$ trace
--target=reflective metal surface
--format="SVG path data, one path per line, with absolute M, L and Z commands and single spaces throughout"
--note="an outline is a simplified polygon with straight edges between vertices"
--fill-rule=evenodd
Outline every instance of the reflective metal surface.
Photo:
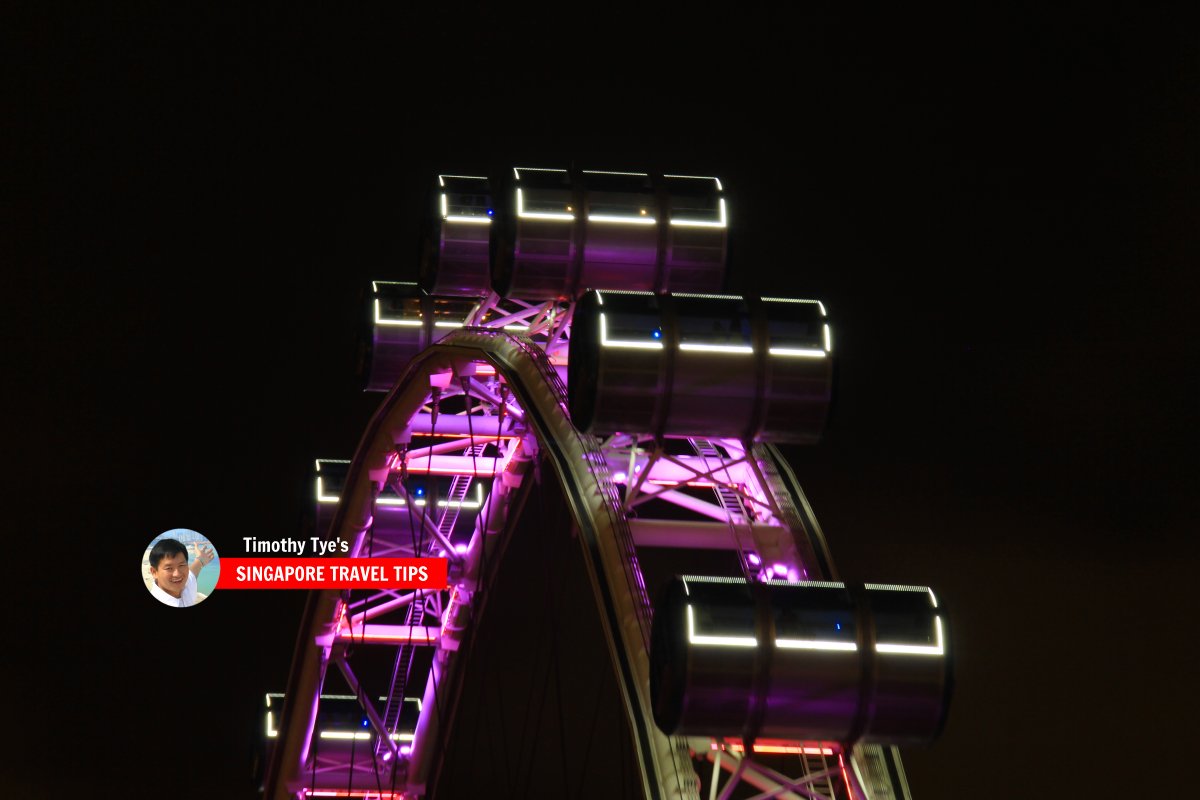
M 532 300 L 575 298 L 587 288 L 658 291 L 716 291 L 724 282 L 728 221 L 722 186 L 717 178 L 580 170 L 516 168 L 505 177 L 506 187 L 497 193 L 496 224 L 493 234 L 492 277 L 498 294 Z
M 368 391 L 389 391 L 401 375 L 411 359 L 422 350 L 451 331 L 460 328 L 474 304 L 473 300 L 465 298 L 432 296 L 413 283 L 403 282 L 373 281 L 371 288 L 369 331 L 362 367 L 364 388 Z
M 748 583 L 741 578 L 676 577 L 656 607 L 651 652 L 651 690 L 656 722 L 665 733 L 750 738 L 810 739 L 893 744 L 929 744 L 941 731 L 949 701 L 950 677 L 947 630 L 933 593 L 928 588 L 807 582 Z
M 657 434 L 723 436 L 800 443 L 816 442 L 823 430 L 830 399 L 832 376 L 832 339 L 823 305 L 818 301 L 712 295 L 604 291 L 587 293 L 577 304 L 572 332 L 569 382 L 572 419 L 581 430 L 594 433 L 645 432 Z
M 433 191 L 432 213 L 423 241 L 420 269 L 422 287 L 431 294 L 481 298 L 490 291 L 489 246 L 494 211 L 489 180 L 483 176 L 439 175 Z

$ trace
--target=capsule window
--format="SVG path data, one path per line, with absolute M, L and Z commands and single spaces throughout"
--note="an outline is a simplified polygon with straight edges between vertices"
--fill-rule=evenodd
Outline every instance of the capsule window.
M 604 304 L 600 309 L 607 341 L 640 343 L 652 346 L 662 341 L 661 314 L 655 296 L 648 294 L 615 294 L 607 292 L 603 294 Z
M 680 349 L 699 349 L 710 348 L 740 352 L 752 352 L 752 331 L 749 313 L 744 302 L 732 303 L 726 299 L 682 298 L 677 300 L 679 309 L 678 320 Z
M 535 170 L 519 170 L 520 179 L 516 189 L 518 216 L 551 214 L 553 219 L 573 219 L 576 211 L 573 206 L 573 195 L 568 175 L 565 171 Z
M 869 593 L 872 614 L 875 621 L 877 644 L 886 646 L 893 645 L 937 648 L 941 645 L 936 614 L 932 608 L 928 590 L 879 590 L 871 589 Z
M 775 619 L 776 639 L 853 644 L 857 638 L 857 617 L 855 609 L 844 590 L 810 590 L 802 594 L 791 592 L 776 592 L 772 598 Z
M 440 175 L 439 180 L 439 195 L 440 212 L 443 217 L 470 218 L 487 218 L 491 203 L 487 179 L 482 177 Z
M 491 205 L 489 195 L 461 192 L 448 192 L 444 194 L 447 200 L 446 207 L 446 212 L 448 216 L 485 218 L 489 216 L 487 212 Z
M 406 322 L 419 323 L 422 318 L 422 297 L 415 284 L 405 283 L 376 282 L 375 297 L 377 322 Z
M 784 302 L 764 301 L 768 318 L 771 348 L 823 351 L 827 350 L 825 331 L 826 320 L 821 313 L 820 306 L 817 302 Z
M 446 297 L 433 297 L 433 315 L 435 327 L 460 326 L 464 324 L 470 312 L 474 306 L 474 301 L 465 298 L 461 299 Z
M 696 638 L 718 637 L 745 640 L 742 644 L 753 644 L 756 630 L 755 617 L 755 603 L 749 599 L 749 588 L 746 584 L 735 581 L 717 583 L 703 580 L 688 582 L 688 612 L 689 636 L 694 642 Z M 734 642 L 710 642 L 714 644 L 731 644 Z
M 754 606 L 745 604 L 733 605 L 708 604 L 704 605 L 693 605 L 691 607 L 694 624 L 692 632 L 695 636 L 706 637 L 716 636 L 721 637 L 755 637 Z
M 713 178 L 671 176 L 663 180 L 670 197 L 670 213 L 672 221 L 681 222 L 702 222 L 710 224 L 721 224 L 720 196 L 717 190 L 717 181 Z

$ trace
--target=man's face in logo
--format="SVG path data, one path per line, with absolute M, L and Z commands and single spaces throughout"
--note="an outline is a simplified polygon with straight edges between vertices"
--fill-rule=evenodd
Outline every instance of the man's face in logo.
M 172 596 L 177 598 L 181 596 L 182 592 L 186 585 L 188 574 L 187 555 L 180 553 L 163 557 L 157 567 L 151 567 L 151 574 L 157 586 Z

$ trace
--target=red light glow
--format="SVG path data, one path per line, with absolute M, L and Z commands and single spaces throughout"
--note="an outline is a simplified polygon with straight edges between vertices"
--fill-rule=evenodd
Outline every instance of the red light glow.
M 475 369 L 475 375 L 492 376 L 497 374 L 495 367 L 491 364 L 477 363 Z M 567 366 L 568 362 L 567 357 L 559 356 L 550 356 L 548 360 L 553 367 L 562 367 Z
M 339 633 L 339 639 L 358 642 L 367 641 L 380 642 L 396 644 L 431 644 L 437 641 L 437 637 L 428 635 L 424 636 L 397 636 L 382 634 L 357 634 L 343 628 Z
M 714 482 L 705 480 L 694 480 L 685 482 L 655 479 L 650 479 L 646 482 L 656 485 L 665 486 L 672 486 L 670 487 L 685 485 L 689 487 L 702 488 L 714 488 L 718 485 Z M 735 490 L 739 489 L 738 485 L 732 483 L 722 484 L 731 489 Z
M 843 755 L 840 752 L 838 755 L 841 771 L 848 795 L 851 798 L 855 798 L 855 795 L 849 779 Z
M 376 626 L 367 625 L 365 632 L 363 627 L 353 627 L 346 624 L 341 620 L 337 629 L 337 638 L 344 641 L 400 644 L 435 644 L 439 638 L 438 628 L 428 627 L 424 628 L 381 624 Z M 375 631 L 371 632 L 371 627 L 376 627 Z
M 442 439 L 462 439 L 475 438 L 480 444 L 491 442 L 514 439 L 519 437 L 508 435 L 501 435 L 477 433 L 473 436 L 468 433 L 443 433 L 439 432 L 435 434 L 429 433 L 419 433 L 418 436 L 424 436 L 429 438 Z M 396 465 L 393 469 L 399 469 Z M 396 459 L 393 456 L 393 463 Z M 490 419 L 494 420 L 495 416 Z
M 754 753 L 775 754 L 788 754 L 821 755 L 831 756 L 838 752 L 830 743 L 820 742 L 805 742 L 764 739 L 756 742 L 753 748 Z M 712 742 L 710 746 L 712 750 L 728 750 L 736 752 L 744 752 L 744 745 L 741 740 L 734 739 L 724 743 Z

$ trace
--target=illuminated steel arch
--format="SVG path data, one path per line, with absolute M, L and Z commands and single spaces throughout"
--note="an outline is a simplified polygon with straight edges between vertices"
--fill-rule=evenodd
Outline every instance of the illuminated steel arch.
M 267 797 L 455 797 L 482 793 L 521 796 L 908 798 L 896 743 L 930 742 L 941 728 L 949 698 L 949 639 L 936 598 L 927 588 L 840 584 L 821 531 L 793 474 L 772 442 L 815 442 L 823 427 L 831 379 L 832 343 L 826 308 L 816 300 L 715 295 L 723 276 L 727 215 L 721 182 L 714 178 L 519 168 L 500 178 L 439 175 L 422 267 L 423 286 L 378 280 L 372 286 L 368 388 L 389 391 L 350 461 L 319 460 L 315 477 L 319 531 L 349 543 L 351 557 L 442 555 L 450 560 L 450 591 L 313 592 L 304 614 L 285 698 L 267 696 L 267 733 L 273 744 L 266 784 Z M 702 560 L 709 575 L 674 577 L 656 611 L 647 595 L 646 574 L 678 575 L 677 558 Z M 550 566 L 567 572 L 542 599 L 516 601 L 524 573 Z M 515 727 L 509 686 L 527 682 L 526 725 Z M 562 668 L 564 649 L 589 666 L 586 676 Z

